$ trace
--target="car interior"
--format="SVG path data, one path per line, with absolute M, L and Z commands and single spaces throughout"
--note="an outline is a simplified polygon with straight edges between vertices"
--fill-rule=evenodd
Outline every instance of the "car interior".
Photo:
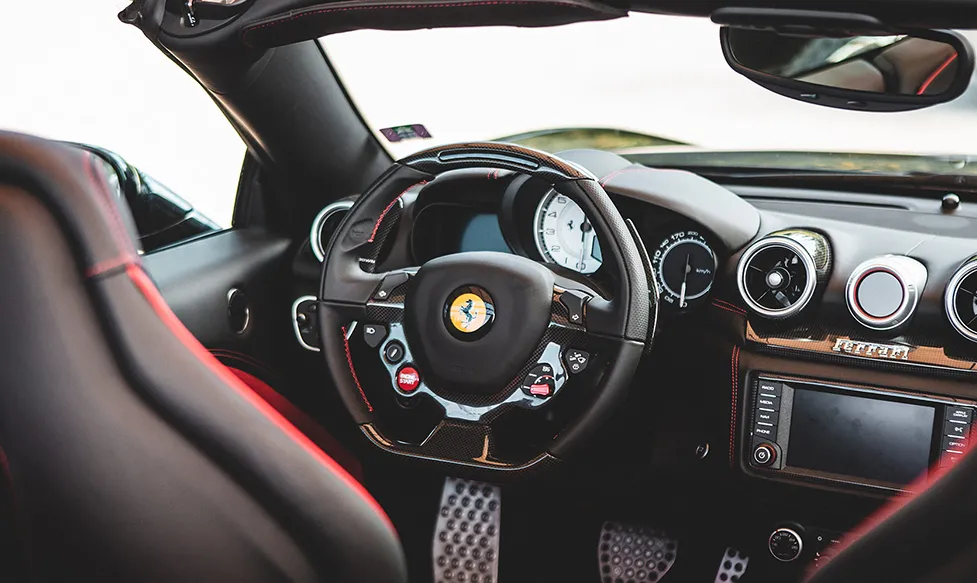
M 676 0 L 134 0 L 117 16 L 203 87 L 246 144 L 231 228 L 224 229 L 158 181 L 106 148 L 0 131 L 0 515 L 3 581 L 208 581 L 724 583 L 971 582 L 977 580 L 977 459 L 967 453 L 977 406 L 977 185 L 967 157 L 789 154 L 767 164 L 758 153 L 697 152 L 681 147 L 540 146 L 539 136 L 435 143 L 423 124 L 374 129 L 318 39 L 350 31 L 496 27 L 546 28 L 650 13 L 710 20 L 721 28 L 713 48 L 729 68 L 779 97 L 899 124 L 903 113 L 963 100 L 974 72 L 973 50 L 964 31 L 977 28 L 976 1 Z M 561 55 L 542 51 L 498 67 L 561 69 Z M 416 141 L 416 150 L 395 160 L 386 142 Z M 402 61 L 423 81 L 439 63 Z M 555 92 L 601 81 L 566 75 Z M 408 87 L 390 87 L 385 97 L 395 101 Z

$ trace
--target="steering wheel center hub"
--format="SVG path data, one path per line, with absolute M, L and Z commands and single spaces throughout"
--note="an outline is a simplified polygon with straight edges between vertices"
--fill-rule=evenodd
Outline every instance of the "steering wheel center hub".
M 405 301 L 405 330 L 411 345 L 418 347 L 416 356 L 432 386 L 458 392 L 477 394 L 494 394 L 510 383 L 538 345 L 551 316 L 554 277 L 547 268 L 531 260 L 517 256 L 490 252 L 452 254 L 426 263 L 417 273 Z
M 482 337 L 490 330 L 495 318 L 494 301 L 489 293 L 482 288 L 472 285 L 459 288 L 450 294 L 444 308 L 444 322 L 449 332 L 456 338 L 466 341 L 473 341 Z

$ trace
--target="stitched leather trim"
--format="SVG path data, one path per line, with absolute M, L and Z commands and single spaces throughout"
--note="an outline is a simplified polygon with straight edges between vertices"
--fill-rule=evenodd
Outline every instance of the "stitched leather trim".
M 609 181 L 618 176 L 624 174 L 634 172 L 653 172 L 657 169 L 647 167 L 631 166 L 613 172 L 598 181 L 604 187 Z
M 250 404 L 281 429 L 284 433 L 321 463 L 349 488 L 363 498 L 367 503 L 396 535 L 396 530 L 385 512 L 368 491 L 341 466 L 265 401 L 201 345 L 170 309 L 146 273 L 140 268 L 134 265 L 127 265 L 126 274 L 145 298 L 160 319 L 181 343 L 203 363 L 225 384 L 235 390 Z
M 714 306 L 731 310 L 745 316 L 747 314 L 746 309 L 735 304 L 722 300 L 718 298 L 714 298 L 712 302 Z
M 711 305 L 716 308 L 729 312 L 735 315 L 741 316 L 745 316 L 745 313 L 733 309 L 720 304 L 714 302 Z
M 734 345 L 731 354 L 730 368 L 731 403 L 730 422 L 729 445 L 729 460 L 731 468 L 735 468 L 735 442 L 738 411 L 739 358 L 740 350 L 739 345 Z
M 103 261 L 91 266 L 86 271 L 86 277 L 91 278 L 127 265 L 133 262 L 131 256 L 124 254 L 114 258 Z
M 389 212 L 404 195 L 412 189 L 418 186 L 422 186 L 427 184 L 426 180 L 419 182 L 412 185 L 399 194 L 396 198 L 393 199 L 381 213 L 377 220 L 370 237 L 367 241 L 369 243 L 373 243 L 378 232 L 382 222 Z
M 317 446 L 340 464 L 353 476 L 358 480 L 362 479 L 363 472 L 359 461 L 330 433 L 318 422 L 280 393 L 264 380 L 246 371 L 233 367 L 227 367 L 250 388 L 297 428 L 310 438 Z
M 92 187 L 96 192 L 95 200 L 100 208 L 108 225 L 110 233 L 118 250 L 120 259 L 124 258 L 130 262 L 139 262 L 134 252 L 129 235 L 118 214 L 115 201 L 111 199 L 112 195 L 99 171 L 95 168 L 94 155 L 87 151 L 84 159 L 86 175 Z
M 363 390 L 355 370 L 352 359 L 347 337 L 347 330 L 344 325 L 341 329 L 345 352 L 350 372 L 360 394 L 370 413 L 374 411 Z

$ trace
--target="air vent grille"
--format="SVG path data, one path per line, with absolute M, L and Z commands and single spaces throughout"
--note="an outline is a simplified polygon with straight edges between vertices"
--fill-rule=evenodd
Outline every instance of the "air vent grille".
M 754 311 L 766 317 L 776 319 L 790 317 L 804 308 L 813 296 L 817 281 L 817 275 L 813 259 L 805 247 L 791 238 L 779 236 L 772 236 L 762 239 L 747 249 L 740 262 L 738 269 L 738 286 L 745 303 Z
M 324 251 L 332 235 L 346 214 L 353 204 L 352 200 L 343 200 L 327 205 L 315 218 L 311 228 L 309 242 L 313 254 L 320 263 L 324 261 Z
M 949 319 L 954 328 L 964 337 L 973 342 L 977 342 L 977 260 L 971 260 L 954 274 L 947 286 L 945 298 L 945 308 Z

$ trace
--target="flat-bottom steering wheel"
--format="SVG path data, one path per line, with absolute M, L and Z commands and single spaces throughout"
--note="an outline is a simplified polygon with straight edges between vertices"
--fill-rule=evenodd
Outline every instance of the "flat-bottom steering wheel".
M 514 473 L 545 469 L 580 445 L 625 398 L 657 313 L 643 258 L 628 226 L 595 177 L 574 164 L 542 152 L 508 144 L 474 143 L 437 147 L 396 162 L 354 203 L 325 251 L 319 307 L 321 340 L 329 371 L 349 411 L 372 443 L 388 452 L 443 464 Z M 544 264 L 517 255 L 491 252 L 468 252 L 439 257 L 418 266 L 376 273 L 376 259 L 394 225 L 405 193 L 443 173 L 467 168 L 492 168 L 518 172 L 548 182 L 554 190 L 578 204 L 593 226 L 614 286 L 603 295 L 581 281 L 559 275 Z

